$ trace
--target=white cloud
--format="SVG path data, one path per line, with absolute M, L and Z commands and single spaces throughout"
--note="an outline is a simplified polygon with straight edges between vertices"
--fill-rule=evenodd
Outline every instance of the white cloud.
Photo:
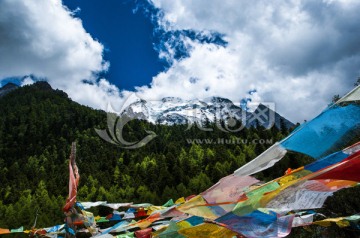
M 73 13 L 63 6 L 61 0 L 1 0 L 0 5 L 0 80 L 7 77 L 21 77 L 25 75 L 33 75 L 40 78 L 46 78 L 53 87 L 66 91 L 70 97 L 79 102 L 93 107 L 105 109 L 107 102 L 118 103 L 121 99 L 119 90 L 104 79 L 97 81 L 96 73 L 109 69 L 109 63 L 103 60 L 103 45 L 94 39 L 83 27 L 81 20 L 74 17 Z M 86 80 L 92 84 L 84 84 L 82 80 Z
M 22 80 L 21 85 L 21 86 L 30 85 L 34 83 L 34 80 L 29 76 L 27 76 Z
M 258 0 L 260 1 L 234 0 L 227 1 L 207 0 L 192 1 L 188 0 L 152 0 L 152 4 L 162 12 L 158 16 L 159 25 L 167 31 L 182 30 L 194 30 L 200 32 L 217 32 L 225 35 L 224 39 L 229 43 L 225 47 L 193 41 L 183 36 L 177 40 L 187 42 L 190 57 L 183 59 L 174 59 L 171 45 L 166 45 L 171 53 L 162 55 L 168 57 L 168 61 L 173 63 L 169 69 L 153 78 L 151 86 L 139 88 L 140 96 L 147 98 L 160 98 L 166 96 L 177 96 L 187 98 L 200 98 L 216 95 L 226 97 L 236 101 L 245 96 L 248 91 L 255 88 L 262 100 L 276 102 L 278 111 L 294 121 L 310 119 L 326 107 L 334 94 L 342 94 L 351 89 L 356 78 L 359 74 L 360 58 L 360 31 L 358 27 L 360 2 L 356 1 L 309 1 L 305 0 L 277 1 Z
M 216 32 L 224 35 L 223 39 L 229 43 L 223 46 L 192 39 L 184 34 L 179 37 L 174 34 L 163 46 L 159 56 L 171 62 L 171 67 L 153 78 L 151 85 L 137 88 L 138 95 L 145 99 L 159 99 L 166 96 L 175 96 L 188 99 L 215 96 L 226 97 L 236 102 L 248 95 L 249 90 L 257 89 L 256 97 L 268 102 L 275 101 L 279 112 L 294 121 L 300 121 L 311 118 L 325 108 L 334 94 L 342 94 L 351 89 L 355 80 L 359 76 L 360 54 L 360 31 L 358 25 L 360 21 L 360 1 L 332 0 L 317 1 L 303 0 L 275 1 L 260 0 L 256 1 L 240 0 L 219 1 L 215 0 L 153 0 L 150 2 L 162 12 L 156 17 L 161 27 L 168 32 L 174 31 L 191 30 L 206 35 Z M 62 5 L 61 0 L 1 0 L 0 5 L 0 80 L 7 77 L 21 77 L 29 75 L 47 79 L 53 87 L 65 90 L 74 101 L 93 107 L 105 109 L 109 102 L 117 109 L 132 92 L 122 91 L 105 79 L 98 80 L 96 74 L 109 69 L 109 63 L 103 60 L 103 45 L 94 39 L 84 28 L 80 19 Z M 183 43 L 188 52 L 189 57 L 177 59 L 173 42 Z

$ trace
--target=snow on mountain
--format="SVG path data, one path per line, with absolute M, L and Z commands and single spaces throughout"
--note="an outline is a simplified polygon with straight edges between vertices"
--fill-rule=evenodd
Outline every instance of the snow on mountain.
M 263 104 L 259 104 L 257 108 L 252 112 L 246 111 L 240 108 L 240 105 L 236 105 L 228 99 L 219 97 L 213 97 L 202 100 L 197 99 L 189 100 L 182 100 L 181 98 L 171 97 L 167 97 L 157 101 L 147 101 L 140 99 L 130 104 L 121 114 L 134 118 L 148 121 L 153 123 L 157 123 L 169 125 L 180 124 L 197 123 L 202 126 L 206 122 L 214 122 L 219 123 L 223 121 L 226 128 L 230 127 L 239 128 L 240 124 L 247 127 L 261 125 L 267 128 L 269 128 L 274 125 L 278 128 L 281 128 L 281 124 L 288 128 L 294 127 L 294 124 L 281 116 L 272 108 Z

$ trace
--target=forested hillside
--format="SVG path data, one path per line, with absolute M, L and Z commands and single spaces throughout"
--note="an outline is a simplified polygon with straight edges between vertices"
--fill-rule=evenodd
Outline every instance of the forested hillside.
M 255 157 L 275 142 L 285 137 L 290 132 L 285 128 L 247 128 L 235 133 L 227 133 L 220 130 L 214 125 L 208 125 L 213 131 L 203 131 L 193 125 L 189 130 L 187 125 L 178 125 L 172 126 L 154 125 L 144 121 L 132 121 L 127 124 L 124 137 L 129 141 L 141 140 L 146 134 L 145 130 L 151 130 L 158 134 L 156 138 L 143 147 L 131 150 L 122 148 L 104 141 L 96 134 L 95 129 L 106 129 L 106 113 L 80 105 L 70 100 L 64 92 L 52 89 L 46 82 L 39 82 L 33 85 L 17 89 L 0 98 L 0 227 L 16 227 L 24 225 L 28 228 L 32 227 L 37 211 L 39 215 L 36 226 L 43 227 L 62 223 L 63 219 L 62 207 L 68 192 L 68 158 L 72 141 L 77 141 L 77 162 L 81 176 L 78 196 L 78 200 L 85 201 L 105 200 L 109 202 L 148 202 L 159 205 L 170 199 L 199 193 Z M 335 197 L 331 198 L 323 210 L 325 214 L 349 215 L 358 212 L 359 204 L 355 195 L 359 193 L 357 188 L 337 193 Z M 296 168 L 310 162 L 310 158 L 293 153 L 289 153 L 286 158 L 273 167 L 257 175 L 262 180 L 269 180 L 280 176 L 289 168 Z M 217 140 L 222 138 L 224 143 L 193 143 L 195 138 L 199 142 L 209 139 Z M 231 142 L 241 139 L 239 143 Z

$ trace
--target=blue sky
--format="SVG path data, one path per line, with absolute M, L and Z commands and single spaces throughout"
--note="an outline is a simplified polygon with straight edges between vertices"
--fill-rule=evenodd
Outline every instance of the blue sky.
M 110 62 L 110 69 L 104 76 L 119 87 L 126 90 L 134 90 L 134 86 L 142 86 L 150 83 L 152 78 L 162 71 L 167 64 L 158 58 L 158 54 L 154 48 L 155 37 L 154 32 L 154 26 L 149 18 L 140 10 L 136 11 L 137 6 L 133 1 L 125 0 L 109 0 L 104 2 L 104 0 L 64 0 L 64 4 L 72 10 L 81 9 L 76 14 L 82 21 L 84 27 L 92 36 L 100 41 L 105 47 L 104 59 Z
M 274 102 L 276 111 L 295 122 L 310 119 L 323 110 L 335 94 L 343 94 L 352 89 L 356 80 L 360 75 L 360 13 L 360 1 L 353 0 L 284 1 L 280 0 L 234 1 L 202 0 L 105 0 L 1 0 L 0 8 L 0 86 L 16 77 L 21 85 L 26 85 L 38 79 L 45 79 L 55 88 L 65 91 L 74 101 L 96 108 L 105 109 L 109 103 L 116 109 L 121 107 L 133 93 L 146 100 L 157 100 L 170 96 L 186 99 L 202 99 L 213 96 L 225 97 L 238 104 L 245 98 L 249 98 L 254 102 Z

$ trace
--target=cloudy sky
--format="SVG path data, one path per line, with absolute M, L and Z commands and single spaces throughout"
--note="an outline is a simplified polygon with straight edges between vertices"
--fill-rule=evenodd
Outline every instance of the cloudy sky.
M 259 0 L 255 1 L 241 0 L 219 1 L 215 0 L 75 0 L 1 0 L 0 5 L 0 84 L 17 79 L 21 84 L 32 83 L 30 76 L 48 80 L 53 87 L 65 90 L 74 101 L 104 110 L 109 102 L 117 109 L 135 91 L 139 97 L 149 100 L 156 100 L 166 96 L 175 96 L 187 99 L 215 96 L 227 97 L 235 102 L 247 97 L 266 102 L 275 102 L 277 111 L 295 122 L 310 119 L 327 106 L 334 94 L 343 94 L 350 90 L 360 75 L 360 1 L 352 0 Z M 252 89 L 258 92 L 250 96 Z

